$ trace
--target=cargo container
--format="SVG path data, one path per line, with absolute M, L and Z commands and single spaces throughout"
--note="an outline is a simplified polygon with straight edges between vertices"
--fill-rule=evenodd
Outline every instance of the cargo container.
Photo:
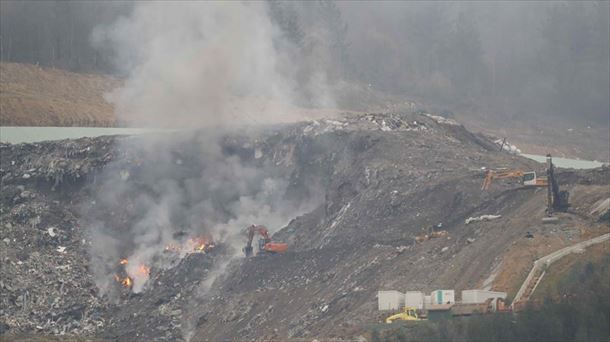
M 405 306 L 412 307 L 414 307 L 420 310 L 424 308 L 424 293 L 420 291 L 407 291 L 405 294 Z
M 431 304 L 432 304 L 432 300 L 430 295 L 424 295 L 424 309 Z
M 389 291 L 378 291 L 378 310 L 382 311 L 393 310 L 398 310 L 402 308 L 405 304 L 405 295 L 398 291 L 391 290 Z
M 454 290 L 437 290 L 432 292 L 430 296 L 431 298 L 432 304 L 451 304 L 455 303 L 455 294 Z
M 478 290 L 464 290 L 461 292 L 462 296 L 462 303 L 469 304 L 479 303 L 483 303 L 489 298 L 495 299 L 499 298 L 506 299 L 507 293 L 505 292 L 499 292 L 483 290 Z

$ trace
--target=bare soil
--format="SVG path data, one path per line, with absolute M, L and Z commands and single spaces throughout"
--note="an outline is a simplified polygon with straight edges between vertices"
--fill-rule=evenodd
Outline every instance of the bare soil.
M 108 76 L 75 73 L 53 68 L 45 68 L 27 64 L 9 63 L 0 63 L 0 124 L 4 126 L 114 126 L 116 122 L 112 106 L 104 98 L 105 93 L 118 86 L 119 80 Z

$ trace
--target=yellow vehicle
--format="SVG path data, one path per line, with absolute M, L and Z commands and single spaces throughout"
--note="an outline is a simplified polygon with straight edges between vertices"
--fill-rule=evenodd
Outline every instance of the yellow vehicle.
M 391 323 L 397 320 L 410 321 L 418 321 L 423 319 L 420 319 L 416 312 L 416 308 L 407 306 L 403 308 L 403 312 L 390 316 L 386 319 L 386 323 L 390 324 Z

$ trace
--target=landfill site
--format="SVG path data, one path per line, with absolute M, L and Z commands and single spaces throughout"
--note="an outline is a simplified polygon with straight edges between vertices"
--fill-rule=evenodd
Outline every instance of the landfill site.
M 556 184 L 569 194 L 569 208 L 548 215 L 547 186 L 524 186 L 520 177 L 494 179 L 485 191 L 482 187 L 490 170 L 526 170 L 536 172 L 537 181 L 543 181 L 545 165 L 508 152 L 487 136 L 471 133 L 454 120 L 426 113 L 390 113 L 361 115 L 256 128 L 243 127 L 214 138 L 216 146 L 208 139 L 218 132 L 202 131 L 131 137 L 115 136 L 0 146 L 2 186 L 1 219 L 1 296 L 0 325 L 2 334 L 71 335 L 118 341 L 278 340 L 307 338 L 368 339 L 371 324 L 383 323 L 387 316 L 406 308 L 404 293 L 415 292 L 417 310 L 434 303 L 440 305 L 464 301 L 465 289 L 480 307 L 489 297 L 507 311 L 536 260 L 555 251 L 609 233 L 608 166 L 589 170 L 555 169 Z M 381 307 L 389 292 L 396 292 L 387 307 Z M 432 291 L 451 288 L 443 296 Z M 239 210 L 246 219 L 233 219 Z M 283 217 L 271 223 L 267 217 Z M 151 150 L 148 138 L 157 143 Z M 225 224 L 210 225 L 212 219 Z
M 506 342 L 610 342 L 610 17 L 610 1 L 284 1 L 63 1 L 0 0 L 0 342 Z

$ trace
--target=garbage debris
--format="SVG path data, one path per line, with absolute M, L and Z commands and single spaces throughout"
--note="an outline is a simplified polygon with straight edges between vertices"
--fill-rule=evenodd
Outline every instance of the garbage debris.
M 503 217 L 500 215 L 482 215 L 478 217 L 470 217 L 465 220 L 465 224 L 467 225 L 473 222 L 489 221 L 497 219 Z
M 368 114 L 291 124 L 252 137 L 235 133 L 223 138 L 218 153 L 227 154 L 232 166 L 242 162 L 247 171 L 238 175 L 248 178 L 251 170 L 264 169 L 264 175 L 279 174 L 286 183 L 264 192 L 264 196 L 299 202 L 311 193 L 322 195 L 301 213 L 276 224 L 288 224 L 271 237 L 290 244 L 290 251 L 283 256 L 269 255 L 244 259 L 240 254 L 243 238 L 234 246 L 215 240 L 216 247 L 186 244 L 189 236 L 169 236 L 179 244 L 160 246 L 159 258 L 143 265 L 128 253 L 108 261 L 109 277 L 90 261 L 104 246 L 92 235 L 85 209 L 95 210 L 121 228 L 128 228 L 134 223 L 125 219 L 125 213 L 141 211 L 129 199 L 140 194 L 128 192 L 108 211 L 102 198 L 95 194 L 105 175 L 111 173 L 118 187 L 142 183 L 142 171 L 160 169 L 124 146 L 122 137 L 101 137 L 18 145 L 0 144 L 0 177 L 3 183 L 0 198 L 0 330 L 9 334 L 78 335 L 86 339 L 142 341 L 294 339 L 309 339 L 321 332 L 338 335 L 369 322 L 375 290 L 384 284 L 422 285 L 469 276 L 477 277 L 491 267 L 500 250 L 488 248 L 490 239 L 505 239 L 497 243 L 510 244 L 515 237 L 482 229 L 462 229 L 461 222 L 471 213 L 489 207 L 489 195 L 478 191 L 472 166 L 520 164 L 498 150 L 491 139 L 425 115 L 394 113 L 390 114 Z M 177 173 L 169 175 L 177 183 L 202 178 L 201 168 L 210 166 L 197 159 L 200 144 L 180 145 L 179 154 L 164 154 Z M 494 199 L 493 208 L 511 220 L 518 214 L 514 205 L 532 194 L 523 191 Z M 148 286 L 137 294 L 122 285 L 128 265 L 148 276 Z M 576 170 L 573 179 L 592 179 L 591 184 L 604 184 L 608 171 L 595 177 Z M 207 225 L 209 207 L 224 203 L 207 203 L 193 210 L 203 220 L 194 224 Z M 187 196 L 180 197 L 180 207 L 193 196 L 211 189 L 193 186 Z M 431 241 L 415 245 L 411 238 L 422 233 Z M 222 232 L 231 239 L 231 224 L 222 224 Z M 267 207 L 259 213 L 253 211 L 248 214 L 265 218 Z M 249 208 L 255 200 L 247 199 L 238 203 Z M 199 250 L 182 257 L 183 250 Z M 168 216 L 181 216 L 169 209 Z M 266 180 L 254 177 L 257 184 Z M 225 194 L 241 198 L 239 193 Z
M 504 138 L 505 139 L 498 139 L 493 142 L 499 146 L 501 150 L 514 154 L 518 155 L 522 153 L 520 149 L 516 146 L 511 144 Z

